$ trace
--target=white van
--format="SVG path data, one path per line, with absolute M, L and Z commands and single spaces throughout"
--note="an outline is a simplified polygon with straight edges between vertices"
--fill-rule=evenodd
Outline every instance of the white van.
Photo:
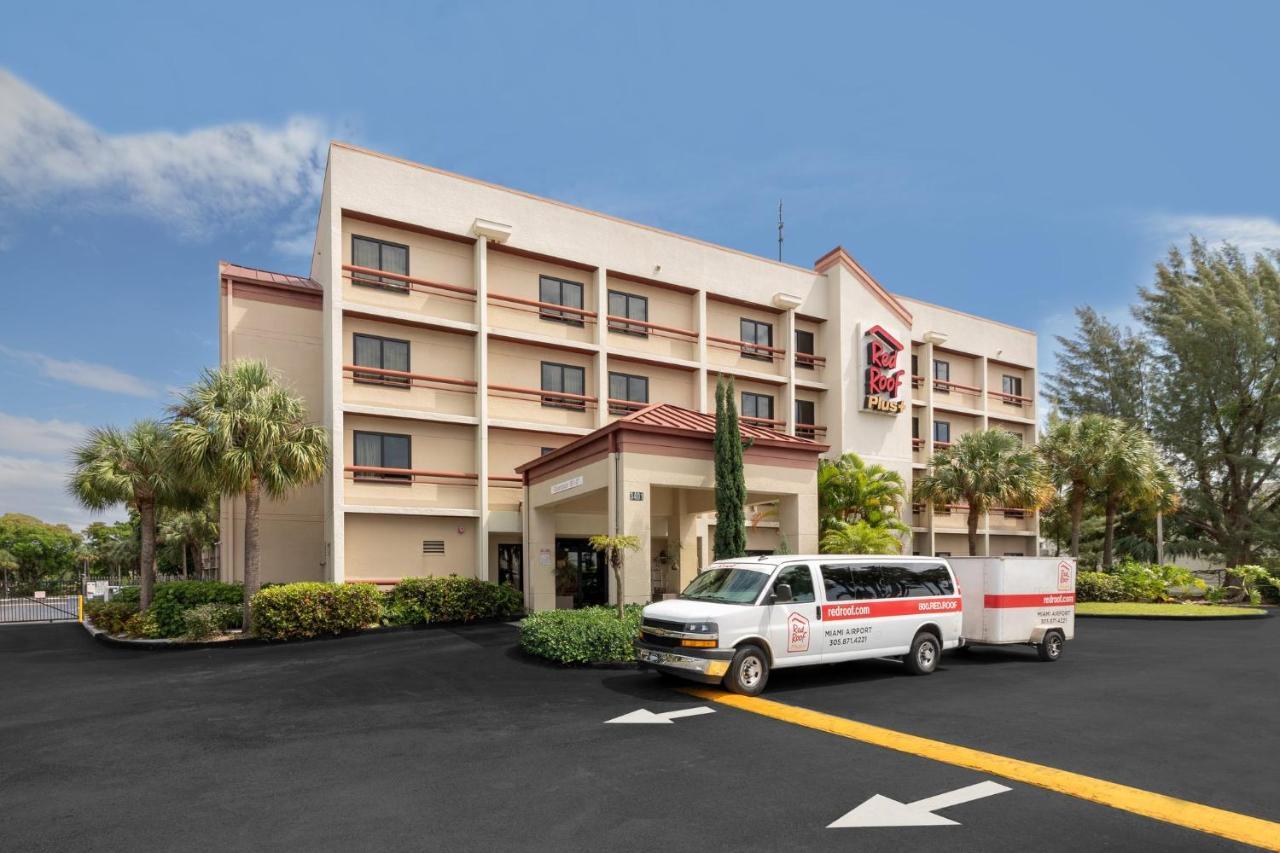
M 934 671 L 942 651 L 961 645 L 962 603 L 953 572 L 945 559 L 895 556 L 779 555 L 719 561 L 702 570 L 679 597 L 644 607 L 641 634 L 635 644 L 637 661 L 646 667 L 707 683 L 721 683 L 731 691 L 755 696 L 763 690 L 771 669 L 878 657 L 901 656 L 909 673 L 921 675 Z

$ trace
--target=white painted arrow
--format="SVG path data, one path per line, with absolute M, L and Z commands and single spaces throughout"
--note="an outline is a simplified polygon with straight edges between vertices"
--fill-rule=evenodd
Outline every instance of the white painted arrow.
M 990 781 L 980 783 L 910 803 L 902 803 L 878 794 L 873 796 L 828 826 L 834 828 L 958 825 L 958 822 L 932 813 L 942 809 L 1009 791 L 1009 787 Z
M 685 717 L 714 713 L 714 709 L 704 706 L 659 713 L 654 713 L 644 708 L 606 721 L 606 723 L 627 724 L 671 724 L 674 719 Z

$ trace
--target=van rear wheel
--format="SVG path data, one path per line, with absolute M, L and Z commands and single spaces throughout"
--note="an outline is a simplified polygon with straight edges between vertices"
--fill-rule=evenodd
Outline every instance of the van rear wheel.
M 731 662 L 723 680 L 724 686 L 732 692 L 752 696 L 757 695 L 763 691 L 769 675 L 768 657 L 762 649 L 754 645 L 745 645 L 738 649 Z
M 902 659 L 908 672 L 913 675 L 926 675 L 931 673 L 936 669 L 941 652 L 941 647 L 936 635 L 923 630 L 914 637 L 909 653 Z

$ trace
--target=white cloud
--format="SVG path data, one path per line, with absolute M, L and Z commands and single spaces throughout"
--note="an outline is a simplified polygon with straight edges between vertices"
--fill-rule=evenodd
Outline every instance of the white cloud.
M 40 353 L 13 349 L 0 344 L 0 354 L 31 364 L 44 377 L 82 387 L 113 393 L 150 398 L 158 395 L 157 390 L 141 378 L 105 365 L 82 361 L 58 359 Z
M 1280 221 L 1264 216 L 1223 216 L 1188 214 L 1184 215 L 1160 214 L 1148 218 L 1147 225 L 1154 234 L 1163 239 L 1184 243 L 1192 233 L 1212 244 L 1227 242 L 1234 244 L 1248 255 L 1268 249 L 1280 251 Z
M 14 512 L 32 515 L 50 523 L 66 523 L 77 529 L 95 520 L 113 521 L 126 519 L 128 513 L 123 506 L 114 507 L 103 513 L 95 513 L 80 506 L 67 490 L 69 464 L 41 459 L 12 456 L 0 454 L 0 514 Z
M 83 438 L 88 429 L 85 425 L 56 419 L 42 420 L 0 412 L 0 450 L 49 456 L 65 456 L 70 449 Z
M 98 130 L 7 71 L 0 72 L 0 194 L 11 209 L 35 209 L 70 203 L 93 209 L 124 210 L 166 221 L 190 235 L 221 221 L 312 204 L 322 181 L 328 134 L 319 121 L 295 116 L 277 128 L 245 123 L 212 126 L 183 133 L 160 131 L 132 134 L 111 134 Z

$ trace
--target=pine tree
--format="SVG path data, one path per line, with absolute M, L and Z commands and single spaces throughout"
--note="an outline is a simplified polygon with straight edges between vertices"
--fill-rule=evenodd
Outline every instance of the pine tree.
M 746 552 L 746 531 L 744 515 L 747 494 L 742 456 L 743 450 L 736 405 L 733 379 L 718 378 L 716 393 L 716 425 L 714 442 L 716 525 L 714 544 L 714 557 L 718 560 L 744 556 Z
M 1056 354 L 1057 370 L 1045 376 L 1045 395 L 1063 417 L 1073 418 L 1091 414 L 1105 415 L 1138 424 L 1146 424 L 1149 416 L 1148 372 L 1151 354 L 1147 340 L 1112 322 L 1089 307 L 1076 308 L 1078 328 L 1073 337 L 1055 336 L 1061 351 Z

